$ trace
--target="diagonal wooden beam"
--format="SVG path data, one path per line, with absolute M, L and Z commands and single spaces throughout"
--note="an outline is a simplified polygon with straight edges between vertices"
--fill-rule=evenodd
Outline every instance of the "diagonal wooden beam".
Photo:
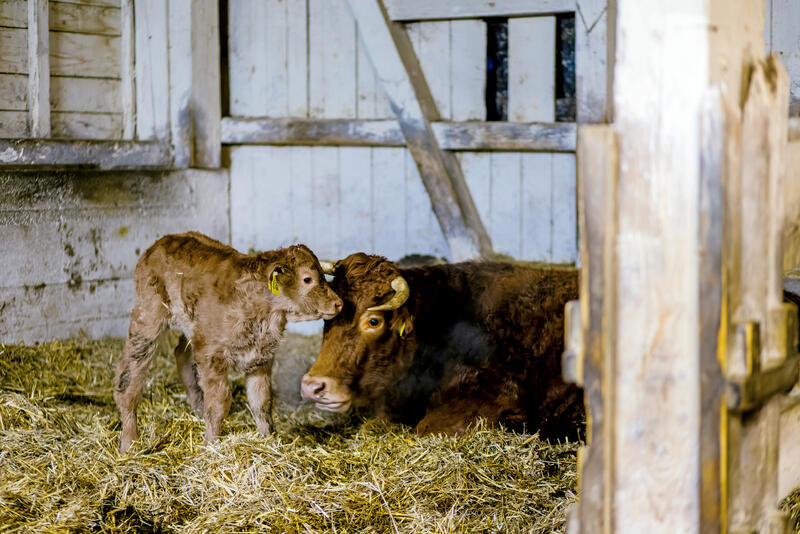
M 439 119 L 439 114 L 407 34 L 402 24 L 391 21 L 381 0 L 348 0 L 351 11 L 356 21 L 360 37 L 380 83 L 388 97 L 409 150 L 418 168 L 453 258 L 457 260 L 492 254 L 491 242 L 473 201 L 457 160 L 454 155 L 441 149 L 430 123 Z

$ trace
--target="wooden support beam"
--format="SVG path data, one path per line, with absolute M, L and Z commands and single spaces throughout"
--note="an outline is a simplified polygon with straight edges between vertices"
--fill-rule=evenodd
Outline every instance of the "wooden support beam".
M 121 0 L 120 8 L 121 24 L 121 43 L 120 47 L 121 59 L 121 70 L 120 93 L 123 115 L 122 119 L 123 131 L 122 138 L 129 140 L 134 138 L 136 118 L 135 113 L 135 41 L 134 18 L 134 5 L 133 0 Z
M 170 98 L 168 54 L 168 2 L 164 0 L 136 0 L 134 28 L 135 32 L 135 60 L 136 137 L 140 140 L 151 140 L 170 141 Z
M 310 145 L 394 147 L 404 147 L 406 142 L 397 120 L 305 119 L 290 118 L 270 119 L 250 119 L 226 117 L 222 119 L 222 144 Z M 576 144 L 576 128 L 574 123 L 451 122 L 442 121 L 431 123 L 432 129 L 441 149 L 459 151 L 505 150 L 514 151 L 574 152 Z
M 606 122 L 610 115 L 608 103 L 610 96 L 608 92 L 608 80 L 614 55 L 609 53 L 608 44 L 608 0 L 576 0 L 575 13 L 575 58 L 577 122 L 583 124 L 596 124 Z
M 221 96 L 219 46 L 219 23 L 218 2 L 211 0 L 169 0 L 169 29 L 170 113 L 171 135 L 176 167 L 219 168 L 221 163 L 220 121 L 221 117 Z
M 28 0 L 28 104 L 30 133 L 31 137 L 42 138 L 50 137 L 51 132 L 50 113 L 50 100 L 49 27 L 49 0 Z
M 408 36 L 402 24 L 391 21 L 381 0 L 348 0 L 351 12 L 356 21 L 360 38 L 395 113 L 409 150 L 416 163 L 453 258 L 457 260 L 490 254 L 492 250 L 491 242 L 478 213 L 455 156 L 441 150 L 430 123 L 439 118 L 435 104 Z
M 385 0 L 386 9 L 391 20 L 399 21 L 492 17 L 527 16 L 544 15 L 575 11 L 575 0 L 459 0 L 455 1 L 437 0 Z
M 74 166 L 102 169 L 152 168 L 167 169 L 172 166 L 172 157 L 169 145 L 162 143 L 149 143 L 126 141 L 49 140 L 31 139 L 0 139 L 0 167 L 25 167 L 36 166 L 51 167 Z

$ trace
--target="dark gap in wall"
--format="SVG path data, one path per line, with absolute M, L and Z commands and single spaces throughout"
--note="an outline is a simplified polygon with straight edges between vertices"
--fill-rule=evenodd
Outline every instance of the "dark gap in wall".
M 487 121 L 508 121 L 508 18 L 486 18 L 487 28 L 487 71 L 485 97 Z
M 575 18 L 574 13 L 556 15 L 556 56 L 555 95 L 556 99 L 555 118 L 556 122 L 574 122 L 576 118 L 576 91 L 575 68 Z
M 230 115 L 229 67 L 228 56 L 228 43 L 229 29 L 228 18 L 229 0 L 219 0 L 219 24 L 220 46 L 220 70 L 221 92 L 221 116 L 225 117 Z

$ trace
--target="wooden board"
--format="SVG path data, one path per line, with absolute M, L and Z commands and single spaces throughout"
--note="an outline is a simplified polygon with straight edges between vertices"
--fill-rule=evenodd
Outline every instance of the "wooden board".
M 50 62 L 52 75 L 119 78 L 121 70 L 120 59 L 120 38 L 101 35 L 95 35 L 50 31 Z
M 550 261 L 557 263 L 567 263 L 574 262 L 577 256 L 577 218 L 576 195 L 575 166 L 575 156 L 571 154 L 552 154 L 551 189 L 552 193 L 551 204 L 551 240 L 552 244 Z
M 23 111 L 0 111 L 0 138 L 10 138 L 27 137 L 29 134 L 28 119 L 27 113 Z
M 27 110 L 28 86 L 28 77 L 25 75 L 11 74 L 0 74 L 0 109 L 5 110 Z
M 339 168 L 338 147 L 311 147 L 311 212 L 312 239 L 308 245 L 321 257 L 335 257 L 339 256 L 338 235 L 340 226 L 339 193 Z
M 513 19 L 508 22 L 508 118 L 513 122 L 539 121 L 550 122 L 554 121 L 555 105 L 555 17 L 534 17 L 536 18 Z
M 48 138 L 51 133 L 50 100 L 50 79 L 51 71 L 49 57 L 51 49 L 48 27 L 48 0 L 28 0 L 28 105 L 30 132 L 33 137 Z
M 0 49 L 4 51 L 0 56 L 0 73 L 28 73 L 28 45 L 27 41 L 28 37 L 26 29 L 12 28 L 0 28 Z
M 162 0 L 136 0 L 134 12 L 135 18 L 135 75 L 136 86 L 135 90 L 136 104 L 136 137 L 141 140 L 167 140 L 170 134 L 168 48 L 167 25 L 167 3 Z
M 536 261 L 552 261 L 554 246 L 553 228 L 554 228 L 553 212 L 556 207 L 553 202 L 553 154 L 526 154 L 521 156 L 522 174 L 522 211 L 521 215 L 522 241 L 521 259 Z
M 375 253 L 396 259 L 405 255 L 407 249 L 406 236 L 406 219 L 407 213 L 405 183 L 406 183 L 405 160 L 406 149 L 398 148 L 377 148 L 372 150 L 372 221 Z
M 393 20 L 417 20 L 440 19 L 517 16 L 550 14 L 574 11 L 575 7 L 575 0 L 538 0 L 534 2 L 527 0 L 467 0 L 451 1 L 409 0 L 386 0 L 385 3 L 389 16 Z
M 607 44 L 607 29 L 608 23 L 607 0 L 576 0 L 575 29 L 575 72 L 577 115 L 577 123 L 603 123 L 608 115 L 607 98 L 607 83 L 609 66 Z
M 148 168 L 171 168 L 172 158 L 167 144 L 161 143 L 153 143 L 116 141 L 112 142 L 77 140 L 5 139 L 0 139 L 0 164 L 8 166 L 29 168 L 38 165 L 50 167 L 57 166 L 81 166 L 85 168 L 113 169 Z M 24 112 L 1 112 L 5 114 L 18 114 L 5 118 L 0 113 L 0 121 L 7 120 L 11 127 L 15 126 L 20 117 L 26 117 Z
M 519 257 L 521 252 L 522 208 L 521 203 L 522 199 L 520 155 L 515 153 L 492 153 L 490 157 L 491 185 L 491 239 L 496 252 L 514 257 Z
M 52 132 L 52 138 L 91 139 L 104 140 L 118 139 L 122 138 L 122 113 L 55 112 L 51 112 Z
M 115 7 L 69 3 L 57 2 L 49 2 L 50 30 L 117 36 L 121 35 L 119 1 Z
M 308 28 L 309 34 L 308 64 L 309 86 L 309 118 L 342 118 L 355 116 L 357 91 L 356 84 L 356 66 L 357 62 L 355 21 L 349 13 L 346 0 L 310 0 Z
M 51 104 L 53 111 L 104 112 L 121 112 L 120 91 L 120 81 L 112 79 L 82 78 L 54 76 L 51 79 Z
M 0 3 L 0 27 L 6 28 L 10 27 L 15 28 L 27 28 L 27 0 L 6 0 Z
M 800 43 L 798 43 L 798 32 L 800 28 L 800 4 L 792 0 L 771 0 L 771 22 L 770 50 L 776 53 L 789 74 L 790 82 L 790 114 L 795 116 L 800 113 Z

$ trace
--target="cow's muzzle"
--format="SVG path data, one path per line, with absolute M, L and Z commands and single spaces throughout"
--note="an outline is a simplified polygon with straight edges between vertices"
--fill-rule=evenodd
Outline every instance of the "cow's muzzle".
M 328 411 L 337 412 L 345 412 L 350 408 L 351 404 L 352 396 L 348 388 L 341 385 L 336 379 L 329 377 L 317 377 L 306 374 L 302 379 L 301 384 L 301 394 L 304 399 L 314 402 L 317 408 Z

